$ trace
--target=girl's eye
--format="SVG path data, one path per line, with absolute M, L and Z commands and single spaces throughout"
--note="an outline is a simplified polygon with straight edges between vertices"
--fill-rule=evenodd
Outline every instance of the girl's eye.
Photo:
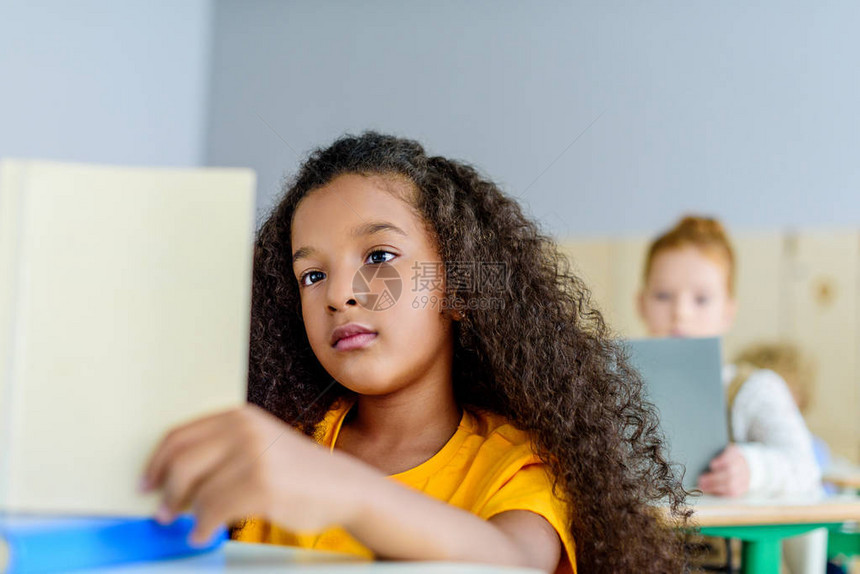
M 322 280 L 325 276 L 325 274 L 319 271 L 309 271 L 303 274 L 302 274 L 299 281 L 304 286 L 309 286 L 318 281 Z
M 655 294 L 655 298 L 659 301 L 665 302 L 670 300 L 671 299 L 671 295 L 669 293 L 665 292 L 658 292 Z
M 695 299 L 696 304 L 701 306 L 706 305 L 709 301 L 709 297 L 705 296 L 697 296 Z
M 391 260 L 397 256 L 390 252 L 383 250 L 375 250 L 369 254 L 366 260 L 365 259 L 365 264 L 379 264 L 387 262 Z

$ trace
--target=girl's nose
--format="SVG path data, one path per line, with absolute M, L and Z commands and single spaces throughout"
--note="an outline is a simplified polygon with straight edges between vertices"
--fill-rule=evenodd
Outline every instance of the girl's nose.
M 329 275 L 327 283 L 327 307 L 329 311 L 334 312 L 345 309 L 352 306 L 356 306 L 357 302 L 353 290 L 353 276 L 343 271 L 336 274 L 333 273 Z
M 674 303 L 673 308 L 673 317 L 677 320 L 682 320 L 689 316 L 690 308 L 689 304 L 682 298 L 677 298 Z

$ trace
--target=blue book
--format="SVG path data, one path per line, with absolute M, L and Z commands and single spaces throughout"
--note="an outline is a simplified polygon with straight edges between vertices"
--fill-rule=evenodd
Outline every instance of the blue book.
M 227 537 L 227 531 L 223 528 L 204 546 L 194 547 L 187 541 L 195 523 L 192 516 L 180 516 L 171 525 L 162 525 L 150 518 L 97 518 L 22 516 L 0 516 L 0 574 L 28 574 L 47 573 L 190 556 L 210 551 L 220 547 Z

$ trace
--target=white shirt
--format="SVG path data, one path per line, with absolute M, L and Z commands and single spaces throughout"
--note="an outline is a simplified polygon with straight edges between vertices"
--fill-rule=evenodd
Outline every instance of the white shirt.
M 817 494 L 820 490 L 821 473 L 814 456 L 811 435 L 784 380 L 771 370 L 757 370 L 744 382 L 737 394 L 731 409 L 733 439 L 741 450 L 749 466 L 750 474 L 749 496 L 769 496 Z M 723 385 L 728 388 L 737 371 L 735 365 L 726 365 L 723 370 Z

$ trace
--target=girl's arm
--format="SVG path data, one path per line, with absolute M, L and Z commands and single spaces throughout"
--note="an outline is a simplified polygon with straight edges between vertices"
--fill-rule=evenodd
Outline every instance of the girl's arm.
M 762 370 L 754 373 L 741 389 L 735 403 L 739 421 L 745 423 L 744 436 L 736 437 L 738 445 L 750 468 L 750 493 L 767 495 L 816 493 L 820 485 L 821 474 L 815 459 L 812 443 L 812 437 L 783 379 L 773 372 Z
M 506 511 L 486 521 L 386 478 L 381 472 L 350 456 L 326 450 L 260 408 L 249 406 L 192 422 L 169 433 L 156 450 L 146 468 L 143 481 L 144 490 L 161 488 L 165 503 L 155 516 L 164 523 L 189 506 L 198 519 L 193 538 L 197 543 L 207 540 L 218 526 L 252 516 L 262 517 L 293 531 L 320 531 L 333 526 L 342 526 L 380 557 L 411 560 L 456 560 L 538 568 L 547 572 L 555 571 L 562 547 L 557 533 L 543 517 L 528 511 Z
M 756 371 L 744 384 L 737 396 L 732 413 L 736 444 L 731 445 L 711 462 L 710 472 L 699 478 L 699 486 L 705 493 L 725 496 L 754 495 L 777 495 L 816 494 L 820 486 L 820 470 L 815 460 L 811 436 L 784 381 L 772 371 Z
M 381 557 L 417 560 L 441 560 L 470 561 L 536 568 L 553 573 L 560 559 L 561 543 L 553 527 L 538 514 L 523 510 L 502 512 L 486 521 L 466 511 L 457 508 L 391 481 L 374 477 L 365 481 L 363 502 L 359 499 L 353 519 L 344 525 L 353 536 Z

